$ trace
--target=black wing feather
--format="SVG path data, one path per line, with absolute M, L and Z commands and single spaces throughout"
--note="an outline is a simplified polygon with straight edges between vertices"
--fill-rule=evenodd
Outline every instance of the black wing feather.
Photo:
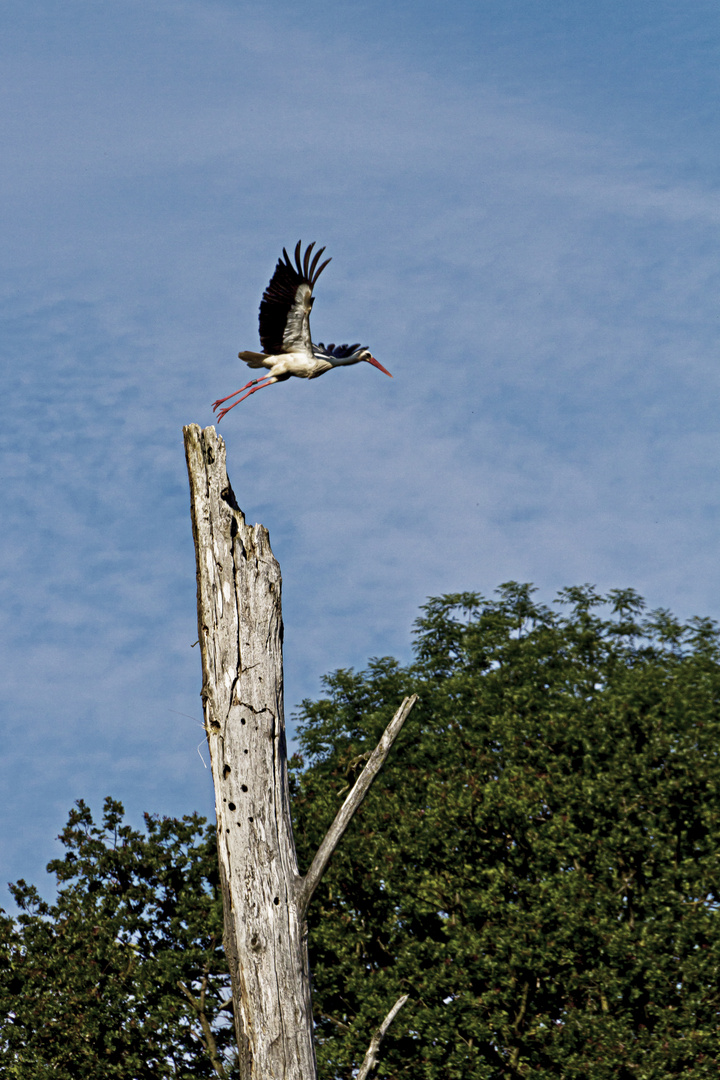
M 312 251 L 315 245 L 315 242 L 312 242 L 307 248 L 304 256 L 303 267 L 303 272 L 306 280 L 310 280 L 311 276 L 309 272 L 309 262 Z
M 297 300 L 298 288 L 302 285 L 307 285 L 311 291 L 324 268 L 332 259 L 326 259 L 316 272 L 315 267 L 325 248 L 321 248 L 316 252 L 311 265 L 309 259 L 316 242 L 309 244 L 301 263 L 301 242 L 299 241 L 294 251 L 295 266 L 283 247 L 283 259 L 279 259 L 277 265 L 260 304 L 259 323 L 260 341 L 263 352 L 270 355 L 279 355 L 285 351 L 283 340 L 290 312 Z
M 359 342 L 352 345 L 345 344 L 336 346 L 334 342 L 327 345 L 318 342 L 314 347 L 317 353 L 330 357 L 338 359 L 344 359 L 351 355 L 363 347 Z

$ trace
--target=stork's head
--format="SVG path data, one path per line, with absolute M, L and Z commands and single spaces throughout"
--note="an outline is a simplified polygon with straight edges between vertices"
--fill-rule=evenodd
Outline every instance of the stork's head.
M 360 359 L 367 361 L 369 363 L 390 377 L 392 377 L 391 373 L 381 365 L 377 359 L 372 356 L 370 352 L 366 348 L 365 353 Z
M 352 365 L 362 361 L 366 361 L 390 377 L 392 377 L 391 373 L 384 368 L 371 353 L 368 348 L 357 343 L 353 345 L 336 345 L 332 343 L 326 346 L 321 342 L 313 346 L 314 354 L 328 360 L 335 366 L 343 366 Z

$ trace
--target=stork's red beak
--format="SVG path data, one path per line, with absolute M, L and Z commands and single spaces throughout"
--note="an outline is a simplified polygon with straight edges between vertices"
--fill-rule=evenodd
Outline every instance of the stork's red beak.
M 371 364 L 390 377 L 393 377 L 390 372 L 385 369 L 373 356 L 369 356 L 364 359 Z

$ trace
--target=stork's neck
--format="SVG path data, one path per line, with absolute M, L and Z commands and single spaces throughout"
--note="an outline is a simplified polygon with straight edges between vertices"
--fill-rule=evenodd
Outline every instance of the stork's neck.
M 325 359 L 331 364 L 333 368 L 339 366 L 346 366 L 356 364 L 360 359 L 360 357 L 352 355 L 344 358 L 331 356 L 323 357 Z

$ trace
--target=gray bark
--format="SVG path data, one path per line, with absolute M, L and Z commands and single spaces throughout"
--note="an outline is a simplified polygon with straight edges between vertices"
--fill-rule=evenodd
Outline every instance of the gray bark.
M 306 907 L 333 850 L 383 762 L 415 699 L 404 701 L 324 840 L 306 879 L 299 875 L 290 818 L 283 708 L 281 576 L 263 525 L 247 526 L 227 478 L 224 443 L 213 428 L 184 427 L 196 556 L 199 640 L 202 654 L 204 715 L 215 791 L 219 862 L 224 904 L 224 944 L 232 981 L 234 1011 L 242 1080 L 316 1080 L 316 1071 L 305 919 Z
M 372 1037 L 369 1047 L 361 1067 L 355 1080 L 366 1080 L 377 1065 L 380 1046 L 393 1020 L 408 999 L 408 995 L 403 995 L 398 999 Z

